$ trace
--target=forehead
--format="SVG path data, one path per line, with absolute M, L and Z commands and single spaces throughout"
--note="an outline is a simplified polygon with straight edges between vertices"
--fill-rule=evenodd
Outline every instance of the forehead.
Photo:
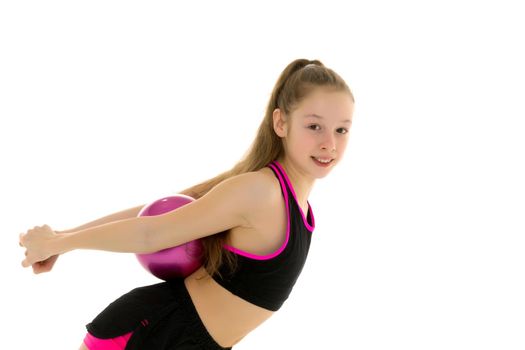
M 331 91 L 326 89 L 318 88 L 311 93 L 307 98 L 303 99 L 297 107 L 295 113 L 304 114 L 315 114 L 325 116 L 329 119 L 339 120 L 348 119 L 352 119 L 354 104 L 349 94 L 341 91 Z

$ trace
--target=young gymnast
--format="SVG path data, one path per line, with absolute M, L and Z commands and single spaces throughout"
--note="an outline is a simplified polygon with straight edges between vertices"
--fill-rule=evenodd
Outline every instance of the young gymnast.
M 137 216 L 143 205 L 123 211 L 66 231 L 54 231 L 47 225 L 36 227 L 20 235 L 20 245 L 26 249 L 23 267 L 32 266 L 34 273 L 49 272 L 59 255 L 77 249 L 93 249 L 118 252 L 148 253 L 200 239 L 204 247 L 203 265 L 189 276 L 133 289 L 110 304 L 87 325 L 87 333 L 80 349 L 100 350 L 163 349 L 189 350 L 204 349 L 230 349 L 279 309 L 288 297 L 306 261 L 315 224 L 314 216 L 308 197 L 316 179 L 324 178 L 343 157 L 349 136 L 354 107 L 354 97 L 348 86 L 340 76 L 317 60 L 296 59 L 287 66 L 277 80 L 256 138 L 242 160 L 229 170 L 211 179 L 179 192 L 197 200 L 170 212 L 156 216 Z

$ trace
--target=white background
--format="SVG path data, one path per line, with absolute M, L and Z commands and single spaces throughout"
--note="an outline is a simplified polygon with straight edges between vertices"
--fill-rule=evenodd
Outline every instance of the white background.
M 85 333 L 84 326 L 113 299 L 135 287 L 158 282 L 140 266 L 133 255 L 93 251 L 75 251 L 60 257 L 53 271 L 39 276 L 20 266 L 24 251 L 18 245 L 18 234 L 43 223 L 57 230 L 68 229 L 120 210 L 143 204 L 207 179 L 231 167 L 242 156 L 254 138 L 275 81 L 286 65 L 296 58 L 318 59 L 345 78 L 356 98 L 354 120 L 345 160 L 327 177 L 317 182 L 310 198 L 317 224 L 308 262 L 289 299 L 279 312 L 236 346 L 236 350 L 279 349 L 525 349 L 525 282 L 524 89 L 523 12 L 516 1 L 292 1 L 202 1 L 196 2 L 106 1 L 3 1 L 0 5 L 0 191 L 2 344 L 12 344 L 13 349 L 77 349 Z

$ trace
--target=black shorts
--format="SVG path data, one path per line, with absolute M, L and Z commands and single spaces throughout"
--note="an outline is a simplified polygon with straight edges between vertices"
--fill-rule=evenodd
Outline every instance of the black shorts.
M 231 347 L 225 348 L 221 346 L 211 337 L 200 318 L 185 286 L 183 277 L 169 281 L 133 289 L 110 304 L 90 323 L 86 325 L 88 332 L 95 337 L 103 339 L 114 338 L 130 332 L 133 332 L 124 350 L 211 350 L 232 349 Z

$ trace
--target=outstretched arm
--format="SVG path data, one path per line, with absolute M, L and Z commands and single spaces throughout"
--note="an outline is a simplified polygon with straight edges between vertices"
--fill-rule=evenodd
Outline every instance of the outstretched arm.
M 161 215 L 129 218 L 69 233 L 57 234 L 48 226 L 39 227 L 20 235 L 20 244 L 27 248 L 26 258 L 22 264 L 26 267 L 55 255 L 78 249 L 92 249 L 119 252 L 148 253 L 175 246 L 239 226 L 250 226 L 250 213 L 257 213 L 264 204 L 269 192 L 268 184 L 261 176 L 254 173 L 246 173 L 228 179 L 217 185 L 204 196 L 177 209 Z
M 72 229 L 67 230 L 55 231 L 55 233 L 61 234 L 74 232 L 112 222 L 116 221 L 130 218 L 137 217 L 139 212 L 145 205 L 139 206 L 120 211 L 116 213 L 108 215 L 93 221 L 87 223 Z M 36 274 L 48 272 L 52 269 L 58 258 L 59 254 L 55 255 L 51 255 L 48 259 L 32 264 L 33 272 Z
M 96 227 L 97 226 L 116 221 L 130 218 L 137 217 L 140 211 L 146 204 L 143 205 L 123 210 L 113 214 L 108 215 L 93 221 L 87 223 L 72 229 L 65 230 L 59 231 L 54 232 L 61 233 L 69 233 L 82 230 L 88 228 Z
M 151 252 L 147 250 L 147 226 L 146 222 L 153 217 L 135 217 L 116 221 L 78 231 L 67 233 L 57 234 L 47 225 L 36 227 L 24 234 L 20 234 L 20 245 L 26 248 L 26 257 L 21 264 L 25 267 L 47 259 L 52 256 L 65 253 L 77 249 L 90 249 L 123 252 L 144 253 Z

